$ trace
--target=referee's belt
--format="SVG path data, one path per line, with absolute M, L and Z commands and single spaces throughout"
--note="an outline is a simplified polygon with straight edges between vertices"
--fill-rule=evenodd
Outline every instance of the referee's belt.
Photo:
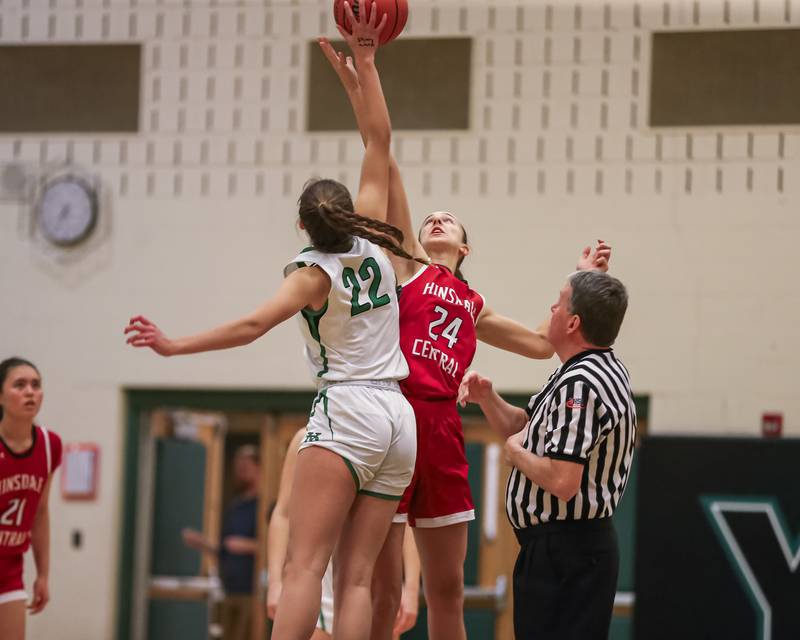
M 612 517 L 605 517 L 603 518 L 577 520 L 560 520 L 543 523 L 519 529 L 514 528 L 514 532 L 520 545 L 525 544 L 542 536 L 547 535 L 552 533 L 586 531 L 597 531 L 613 529 Z

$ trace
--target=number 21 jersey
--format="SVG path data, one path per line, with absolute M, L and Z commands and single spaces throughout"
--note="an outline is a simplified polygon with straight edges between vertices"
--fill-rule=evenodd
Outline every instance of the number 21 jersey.
M 0 437 L 0 554 L 4 555 L 24 553 L 30 544 L 37 508 L 44 488 L 52 472 L 60 465 L 62 454 L 62 444 L 59 436 L 42 427 L 34 426 L 31 447 L 26 452 L 13 452 Z
M 409 377 L 401 382 L 401 388 L 407 396 L 424 400 L 455 399 L 462 378 L 473 359 L 477 347 L 476 323 L 484 305 L 484 299 L 445 267 L 436 263 L 423 268 L 402 286 L 400 298 L 400 345 L 410 369 Z

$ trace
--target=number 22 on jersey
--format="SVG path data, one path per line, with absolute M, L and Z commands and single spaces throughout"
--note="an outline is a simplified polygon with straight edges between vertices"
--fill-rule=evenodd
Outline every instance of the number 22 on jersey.
M 352 289 L 351 308 L 351 318 L 372 309 L 376 309 L 390 303 L 391 299 L 388 294 L 378 295 L 382 277 L 379 265 L 374 258 L 368 257 L 362 263 L 357 272 L 351 267 L 344 268 L 342 274 L 343 283 L 346 289 Z M 362 303 L 360 299 L 363 284 L 365 288 L 369 283 L 368 295 L 369 301 Z

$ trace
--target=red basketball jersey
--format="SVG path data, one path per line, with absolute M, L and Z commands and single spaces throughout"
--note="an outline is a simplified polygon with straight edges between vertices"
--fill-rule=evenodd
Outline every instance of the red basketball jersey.
M 462 378 L 473 359 L 477 344 L 475 324 L 484 304 L 483 297 L 441 265 L 431 264 L 420 271 L 402 287 L 400 298 L 400 345 L 410 369 L 409 377 L 400 382 L 404 394 L 424 400 L 455 398 Z
M 12 451 L 0 437 L 0 554 L 19 554 L 25 552 L 30 544 L 33 524 L 42 492 L 51 473 L 60 465 L 62 454 L 62 445 L 60 437 L 44 428 L 34 426 L 33 443 L 27 452 L 18 453 Z

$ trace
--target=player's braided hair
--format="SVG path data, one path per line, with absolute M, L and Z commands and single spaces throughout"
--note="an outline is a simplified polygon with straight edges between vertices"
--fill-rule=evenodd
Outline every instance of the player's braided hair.
M 9 373 L 13 369 L 19 366 L 29 366 L 38 372 L 37 367 L 29 361 L 18 357 L 12 357 L 0 362 L 0 389 L 2 388 Z M 3 406 L 0 404 L 0 420 L 3 416 Z
M 402 258 L 428 264 L 426 260 L 412 256 L 402 248 L 403 232 L 388 223 L 355 214 L 351 197 L 345 186 L 333 180 L 321 179 L 308 183 L 299 200 L 299 212 L 300 218 L 315 248 L 321 251 L 336 253 L 347 251 L 350 247 L 353 236 L 361 237 L 385 249 Z

